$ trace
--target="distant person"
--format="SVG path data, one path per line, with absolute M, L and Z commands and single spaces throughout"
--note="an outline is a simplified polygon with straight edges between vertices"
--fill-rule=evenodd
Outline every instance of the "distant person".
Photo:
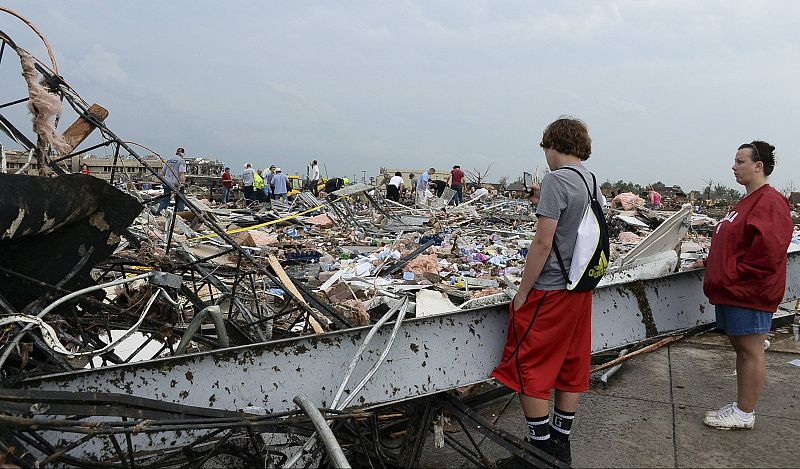
M 251 163 L 246 163 L 245 168 L 242 174 L 242 181 L 245 201 L 247 205 L 248 204 L 255 200 L 254 189 L 254 177 L 255 171 L 252 167 Z
M 459 165 L 454 165 L 451 171 L 447 181 L 450 186 L 455 192 L 453 199 L 454 205 L 458 205 L 463 202 L 463 184 L 465 180 L 465 173 L 461 170 Z
M 275 175 L 273 178 L 274 190 L 275 198 L 280 199 L 284 202 L 288 202 L 288 198 L 287 194 L 289 185 L 287 176 L 283 174 L 281 168 L 275 167 Z
M 725 331 L 736 353 L 737 401 L 706 413 L 704 425 L 720 429 L 752 429 L 755 421 L 755 409 L 765 383 L 766 373 L 764 342 L 771 327 L 772 317 L 783 297 L 786 283 L 787 251 L 793 233 L 793 224 L 787 199 L 768 184 L 768 176 L 772 173 L 776 163 L 774 152 L 775 147 L 764 141 L 754 141 L 739 146 L 732 169 L 737 183 L 745 186 L 746 194 L 716 226 L 707 260 L 700 262 L 705 264 L 704 292 L 715 309 L 717 327 Z
M 317 161 L 315 158 L 311 163 L 310 188 L 310 189 L 314 196 L 318 196 L 318 187 L 320 176 L 319 166 Z
M 472 187 L 472 193 L 471 198 L 474 199 L 480 199 L 489 195 L 489 191 L 478 184 L 473 184 Z
M 346 178 L 329 178 L 326 182 L 324 186 L 323 191 L 327 194 L 331 194 L 331 193 L 341 189 L 347 185 L 348 179 Z
M 412 199 L 415 198 L 416 194 L 416 189 L 418 177 L 413 173 L 409 173 L 408 178 L 409 176 L 410 186 L 410 195 Z
M 229 201 L 230 193 L 233 186 L 233 182 L 229 167 L 225 167 L 221 177 L 222 181 L 222 203 L 226 205 Z
M 430 178 L 435 172 L 435 168 L 430 168 L 429 170 L 422 173 L 417 181 L 416 190 L 416 195 L 417 203 L 423 205 L 427 205 L 427 197 L 426 193 L 429 189 L 429 182 Z
M 178 191 L 183 194 L 185 189 L 186 165 L 184 158 L 184 147 L 177 148 L 175 156 L 165 161 L 160 172 L 162 177 L 167 181 L 163 188 L 163 195 L 156 213 L 159 214 L 170 205 L 172 191 Z M 181 212 L 184 208 L 183 200 L 176 196 L 176 204 L 175 208 L 176 212 Z
M 91 175 L 91 171 L 90 171 L 87 163 L 83 163 L 81 166 L 80 173 L 86 175 Z
M 265 190 L 269 190 L 270 199 L 274 199 L 274 184 L 273 180 L 275 175 L 275 170 L 276 166 L 274 164 L 269 167 L 269 171 L 267 175 L 264 179 L 265 179 Z
M 592 291 L 567 290 L 567 279 L 563 269 L 569 271 L 577 233 L 588 204 L 587 186 L 592 185 L 600 193 L 591 173 L 583 164 L 591 155 L 591 141 L 586 124 L 576 118 L 562 117 L 548 125 L 543 134 L 541 143 L 550 171 L 542 178 L 540 198 L 536 212 L 538 219 L 536 233 L 528 251 L 520 285 L 511 305 L 507 338 L 501 362 L 491 375 L 519 394 L 528 429 L 527 442 L 571 465 L 570 435 L 581 394 L 589 389 L 591 345 Z M 547 403 L 555 390 L 554 409 L 551 419 Z M 556 248 L 564 261 L 562 267 L 556 254 Z
M 262 190 L 263 195 L 262 196 L 264 201 L 270 200 L 271 188 L 269 184 L 269 180 L 270 172 L 269 168 L 266 168 L 262 170 L 261 169 L 260 174 L 263 180 L 264 186 Z
M 405 189 L 402 175 L 398 170 L 390 180 L 387 186 L 387 199 L 397 202 L 399 202 L 400 198 L 401 191 Z
M 391 176 L 389 172 L 384 172 L 382 178 L 377 184 L 377 188 L 386 187 L 389 183 L 391 179 Z
M 438 179 L 430 180 L 430 185 L 429 187 L 436 197 L 442 197 L 444 191 L 448 186 L 447 182 L 443 180 Z
M 661 210 L 661 203 L 662 199 L 661 195 L 657 191 L 652 188 L 650 188 L 648 195 L 648 199 L 651 207 L 655 210 Z
M 264 192 L 265 187 L 265 183 L 263 178 L 260 173 L 261 173 L 260 169 L 253 172 L 253 185 L 254 197 L 256 201 L 261 202 L 266 201 L 266 195 Z

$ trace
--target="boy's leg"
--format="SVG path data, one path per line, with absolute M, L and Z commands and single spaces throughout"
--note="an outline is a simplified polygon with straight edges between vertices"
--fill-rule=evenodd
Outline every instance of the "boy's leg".
M 568 392 L 556 390 L 555 397 L 555 407 L 565 411 L 575 413 L 579 405 L 580 400 L 582 393 L 578 393 Z
M 530 396 L 520 394 L 520 399 L 524 414 L 528 417 L 543 416 L 541 415 L 549 416 L 549 404 L 548 400 L 540 399 Z
M 550 427 L 552 454 L 560 460 L 571 465 L 572 460 L 571 456 L 570 439 L 571 427 L 578 407 L 581 395 L 580 393 L 566 392 L 557 390 L 556 393 L 554 410 Z
M 550 454 L 552 453 L 551 442 L 551 433 L 549 427 L 549 409 L 548 400 L 536 398 L 531 396 L 520 394 L 520 400 L 528 427 L 528 434 L 526 438 L 527 442 L 540 449 Z
M 574 292 L 569 294 L 569 304 L 574 315 L 575 325 L 572 336 L 569 340 L 569 350 L 562 364 L 556 383 L 556 393 L 553 417 L 551 424 L 551 443 L 554 456 L 567 464 L 571 464 L 570 434 L 573 420 L 580 401 L 581 393 L 588 390 L 591 356 L 591 292 Z

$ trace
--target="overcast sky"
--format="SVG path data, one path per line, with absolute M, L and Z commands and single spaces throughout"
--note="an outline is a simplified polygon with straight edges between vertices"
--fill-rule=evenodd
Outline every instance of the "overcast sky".
M 317 158 L 331 177 L 377 173 L 379 166 L 484 169 L 493 162 L 488 179 L 517 178 L 523 171 L 546 166 L 539 144 L 543 127 L 563 113 L 580 117 L 588 123 L 593 140 L 593 154 L 587 165 L 602 180 L 661 181 L 699 189 L 709 179 L 736 187 L 730 168 L 737 146 L 758 137 L 776 145 L 779 161 L 771 182 L 779 189 L 791 183 L 800 186 L 797 164 L 800 147 L 800 27 L 800 1 L 783 1 L 463 1 L 220 2 L 216 1 L 7 1 L 3 4 L 29 18 L 52 43 L 62 76 L 88 101 L 100 103 L 111 112 L 106 124 L 119 135 L 172 156 L 177 146 L 185 146 L 188 156 L 212 156 L 229 163 L 237 174 L 248 160 L 258 167 L 277 164 L 287 172 L 304 172 L 309 160 Z M 0 102 L 25 96 L 15 56 L 7 52 L 0 66 Z M 0 12 L 0 28 L 36 56 L 47 59 L 40 40 L 17 19 Z

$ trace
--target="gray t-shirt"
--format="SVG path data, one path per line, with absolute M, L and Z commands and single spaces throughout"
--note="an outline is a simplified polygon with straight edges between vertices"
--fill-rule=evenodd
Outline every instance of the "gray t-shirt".
M 554 241 L 554 246 L 534 286 L 538 290 L 548 291 L 565 289 L 567 284 L 555 254 L 556 243 L 568 274 L 577 237 L 577 232 L 589 202 L 589 197 L 586 186 L 580 176 L 572 170 L 566 169 L 561 169 L 545 174 L 541 182 L 541 193 L 540 200 L 536 213 L 538 217 L 545 217 L 558 220 Z M 590 188 L 592 188 L 592 175 L 581 163 L 566 165 L 576 169 L 581 172 Z M 603 203 L 602 194 L 597 186 L 598 200 Z
M 183 158 L 178 155 L 176 155 L 168 159 L 167 159 L 162 167 L 161 175 L 173 186 L 179 184 L 179 174 L 186 173 L 186 164 Z
M 253 186 L 254 184 L 254 179 L 255 171 L 251 166 L 250 168 L 246 168 L 243 170 L 242 177 L 242 182 L 244 186 Z

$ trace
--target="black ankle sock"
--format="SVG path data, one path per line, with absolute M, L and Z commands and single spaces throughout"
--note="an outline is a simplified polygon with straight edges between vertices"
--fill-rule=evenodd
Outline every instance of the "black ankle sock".
M 568 412 L 555 408 L 550 426 L 550 432 L 553 439 L 557 439 L 562 442 L 569 440 L 572 425 L 575 414 L 575 412 Z
M 526 439 L 535 446 L 542 447 L 549 444 L 550 435 L 549 422 L 549 415 L 545 415 L 541 417 L 526 417 L 526 421 L 528 426 L 529 432 Z

